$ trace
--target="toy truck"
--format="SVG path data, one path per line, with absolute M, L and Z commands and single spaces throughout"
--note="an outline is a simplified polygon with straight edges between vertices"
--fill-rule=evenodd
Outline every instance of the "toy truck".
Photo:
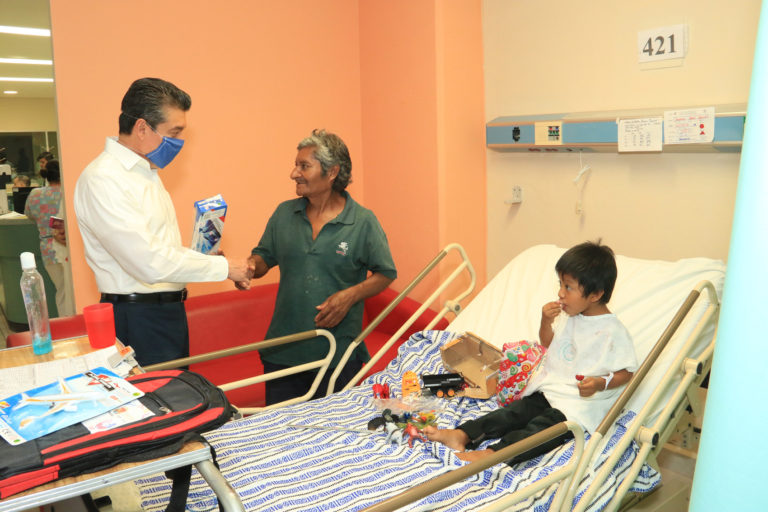
M 422 375 L 422 380 L 424 385 L 424 389 L 429 390 L 431 394 L 440 398 L 446 397 L 452 397 L 465 386 L 465 382 L 462 376 L 457 373 L 449 373 L 445 374 Z

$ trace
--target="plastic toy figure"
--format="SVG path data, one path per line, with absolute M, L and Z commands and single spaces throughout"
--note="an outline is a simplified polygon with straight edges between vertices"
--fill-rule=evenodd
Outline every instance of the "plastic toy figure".
M 377 383 L 372 385 L 373 396 L 374 398 L 383 399 L 389 399 L 389 384 L 381 384 Z
M 394 434 L 401 432 L 396 423 L 387 422 L 384 424 L 387 435 L 385 441 L 388 443 L 395 443 L 401 445 L 403 444 L 403 436 Z
M 406 426 L 403 432 L 403 437 L 408 436 L 408 442 L 409 448 L 413 448 L 413 439 L 419 439 L 426 442 L 426 439 L 415 425 L 409 422 Z
M 392 413 L 390 409 L 385 409 L 380 417 L 378 416 L 369 421 L 367 428 L 370 430 L 378 430 L 382 425 L 387 433 L 385 440 L 388 443 L 393 442 L 398 444 L 402 444 L 403 440 L 401 435 L 394 435 L 400 431 L 399 422 L 400 418 Z
M 403 374 L 402 381 L 402 396 L 404 399 L 410 396 L 415 396 L 417 397 L 421 395 L 421 389 L 419 385 L 419 380 L 417 375 L 413 371 L 409 371 Z
M 411 417 L 410 423 L 416 425 L 419 430 L 423 429 L 425 426 L 432 425 L 436 424 L 436 415 L 434 410 L 427 412 L 421 412 Z

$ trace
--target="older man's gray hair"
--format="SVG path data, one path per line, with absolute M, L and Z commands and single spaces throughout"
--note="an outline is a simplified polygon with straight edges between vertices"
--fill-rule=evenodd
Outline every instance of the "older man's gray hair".
M 351 179 L 351 170 L 352 166 L 348 148 L 341 138 L 334 134 L 321 130 L 315 129 L 310 136 L 303 139 L 298 145 L 297 149 L 300 150 L 309 147 L 315 148 L 313 154 L 315 158 L 320 162 L 323 176 L 327 175 L 328 171 L 335 165 L 339 165 L 339 171 L 337 176 L 332 185 L 333 190 L 340 193 L 345 190 Z

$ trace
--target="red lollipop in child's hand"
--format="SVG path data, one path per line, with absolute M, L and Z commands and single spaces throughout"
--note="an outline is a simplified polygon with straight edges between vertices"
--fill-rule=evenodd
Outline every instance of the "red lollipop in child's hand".
M 580 374 L 577 374 L 575 377 L 577 381 L 581 381 L 584 380 L 585 376 Z

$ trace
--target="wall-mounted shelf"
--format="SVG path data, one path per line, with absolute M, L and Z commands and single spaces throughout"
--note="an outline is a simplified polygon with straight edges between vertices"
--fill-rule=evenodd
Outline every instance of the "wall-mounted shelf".
M 486 143 L 488 148 L 503 151 L 548 152 L 572 152 L 577 151 L 618 152 L 618 119 L 645 118 L 663 116 L 666 110 L 681 110 L 679 108 L 624 111 L 536 115 L 499 117 L 486 124 Z M 715 106 L 714 133 L 714 141 L 706 143 L 680 144 L 663 144 L 662 152 L 740 152 L 743 138 L 746 109 L 746 105 Z M 537 127 L 540 131 L 542 123 L 550 125 L 548 134 L 536 133 Z M 548 143 L 548 138 L 558 142 Z

